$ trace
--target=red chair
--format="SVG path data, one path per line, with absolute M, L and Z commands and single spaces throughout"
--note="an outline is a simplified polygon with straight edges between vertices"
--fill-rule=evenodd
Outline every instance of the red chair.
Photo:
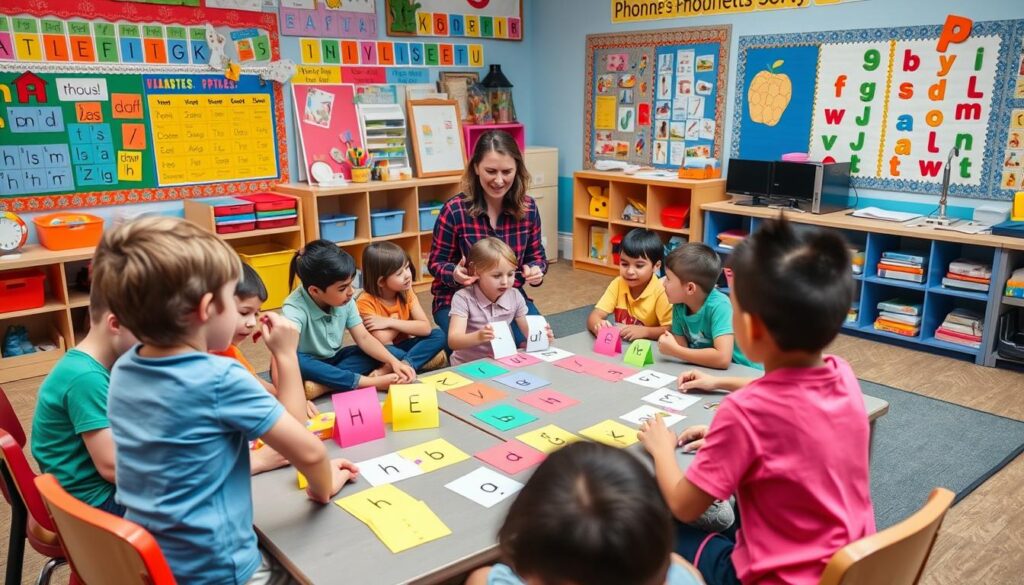
M 19 537 L 18 544 L 23 549 L 23 542 L 26 537 L 32 548 L 49 559 L 41 571 L 37 580 L 37 584 L 49 583 L 54 568 L 66 562 L 53 523 L 47 512 L 39 493 L 33 481 L 37 475 L 29 465 L 21 446 L 8 431 L 0 429 L 0 460 L 4 465 L 5 481 L 11 479 L 11 487 L 6 494 L 12 502 L 12 508 L 17 508 L 13 502 L 17 493 L 23 503 L 22 508 L 28 512 L 27 522 L 16 519 L 12 512 L 12 538 L 15 537 L 15 523 L 22 527 L 23 537 Z M 12 568 L 8 568 L 8 583 L 21 583 L 21 555 L 16 559 L 18 566 L 16 580 L 11 581 Z M 73 571 L 70 583 L 76 583 Z
M 68 494 L 52 474 L 42 474 L 35 479 L 35 484 L 58 531 L 65 555 L 80 583 L 89 584 L 116 583 L 120 585 L 175 585 L 176 581 L 157 542 L 148 531 L 134 523 L 90 506 Z

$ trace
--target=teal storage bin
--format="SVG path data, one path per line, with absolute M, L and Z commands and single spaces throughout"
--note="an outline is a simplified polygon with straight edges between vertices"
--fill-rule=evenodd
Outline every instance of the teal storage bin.
M 419 207 L 419 221 L 420 231 L 432 231 L 443 205 L 441 202 L 433 201 L 431 202 L 421 203 Z
M 405 210 L 399 210 L 379 209 L 371 211 L 371 228 L 373 237 L 380 237 L 400 234 L 403 230 Z
M 337 243 L 348 241 L 355 239 L 357 217 L 353 215 L 343 214 L 333 214 L 319 218 L 320 232 L 321 238 Z

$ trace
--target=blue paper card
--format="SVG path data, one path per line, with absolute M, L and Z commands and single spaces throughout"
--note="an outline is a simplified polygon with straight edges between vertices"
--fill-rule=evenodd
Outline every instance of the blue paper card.
M 550 382 L 525 371 L 522 371 L 495 378 L 495 381 L 514 389 L 524 391 L 532 391 L 547 386 Z
M 474 414 L 474 417 L 492 426 L 500 431 L 507 431 L 521 426 L 537 420 L 536 417 L 514 407 L 507 405 L 499 405 L 487 410 Z
M 481 379 L 492 378 L 503 374 L 507 374 L 509 370 L 488 362 L 481 361 L 479 362 L 474 362 L 460 366 L 454 369 L 460 373 Z

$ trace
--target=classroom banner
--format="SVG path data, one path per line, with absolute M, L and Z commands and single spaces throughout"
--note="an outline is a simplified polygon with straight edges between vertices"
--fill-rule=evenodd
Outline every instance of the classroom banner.
M 775 10 L 809 8 L 813 6 L 822 6 L 861 1 L 859 0 L 611 0 L 611 23 L 619 23 L 705 16 L 723 14 L 737 14 Z

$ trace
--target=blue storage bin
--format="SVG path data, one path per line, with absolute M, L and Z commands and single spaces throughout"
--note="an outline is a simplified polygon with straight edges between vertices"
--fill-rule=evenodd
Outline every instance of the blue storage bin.
M 421 231 L 432 231 L 440 211 L 443 207 L 443 203 L 434 201 L 433 202 L 421 203 L 419 207 L 419 225 Z
M 355 239 L 357 217 L 353 215 L 343 214 L 333 214 L 319 218 L 320 232 L 321 238 L 335 242 L 335 243 L 349 241 Z
M 405 210 L 399 210 L 379 209 L 371 211 L 371 227 L 373 237 L 380 237 L 393 235 L 401 233 L 403 229 Z

